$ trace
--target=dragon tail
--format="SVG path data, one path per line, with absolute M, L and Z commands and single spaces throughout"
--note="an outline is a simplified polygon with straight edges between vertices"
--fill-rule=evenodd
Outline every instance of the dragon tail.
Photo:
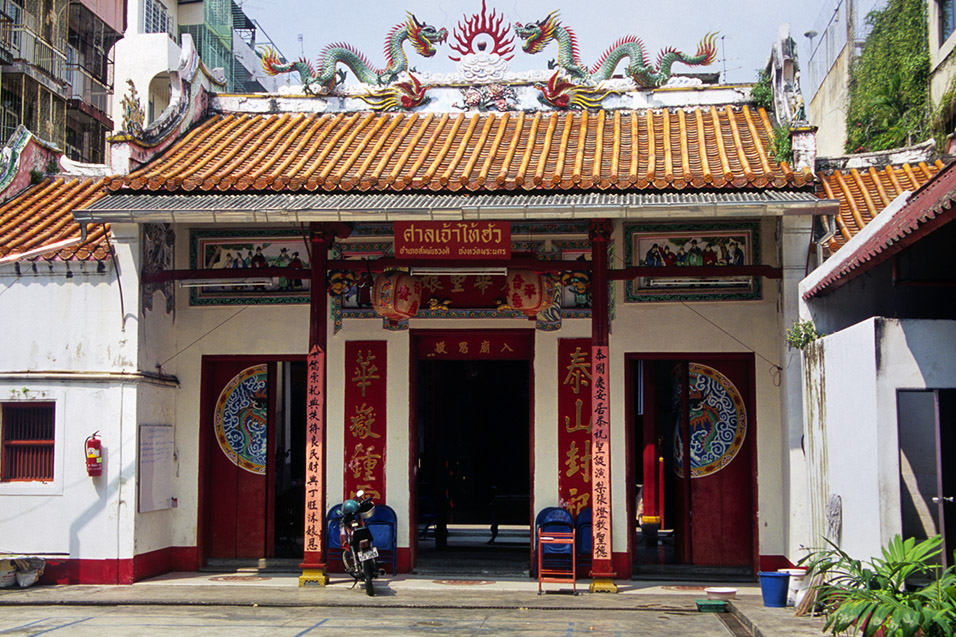
M 300 79 L 304 83 L 313 76 L 314 72 L 311 63 L 307 60 L 303 59 L 290 63 L 282 63 L 277 52 L 270 47 L 265 46 L 260 48 L 261 65 L 266 73 L 273 76 L 288 72 L 297 71 L 300 75 Z
M 694 59 L 701 59 L 693 64 L 704 65 L 709 65 L 715 61 L 717 56 L 716 40 L 717 32 L 712 32 L 705 35 L 700 42 Z

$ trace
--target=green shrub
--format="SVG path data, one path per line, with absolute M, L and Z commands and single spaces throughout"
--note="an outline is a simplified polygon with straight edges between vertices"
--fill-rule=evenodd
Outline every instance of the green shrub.
M 864 561 L 853 559 L 829 540 L 830 548 L 812 553 L 800 562 L 808 567 L 808 577 L 822 578 L 823 583 L 816 586 L 817 600 L 828 617 L 823 630 L 836 634 L 847 632 L 852 635 L 894 637 L 949 637 L 956 634 L 956 575 L 952 566 L 944 571 L 937 561 L 942 551 L 942 539 L 939 535 L 920 542 L 912 538 L 904 540 L 897 534 L 882 551 L 882 557 Z
M 867 14 L 866 22 L 872 28 L 859 57 L 851 66 L 846 124 L 847 128 L 846 152 L 855 153 L 889 149 L 923 141 L 930 135 L 930 114 L 931 104 L 929 94 L 930 64 L 925 0 L 889 0 L 884 9 Z
M 812 321 L 800 321 L 798 320 L 787 330 L 786 339 L 789 349 L 804 349 L 811 343 L 816 340 L 821 336 L 817 331 Z
M 757 69 L 757 82 L 751 91 L 751 99 L 756 107 L 762 107 L 768 111 L 773 111 L 774 106 L 772 89 L 769 76 L 765 70 Z
M 771 148 L 771 152 L 775 160 L 779 163 L 785 162 L 792 165 L 793 159 L 792 141 L 789 128 L 785 126 L 773 128 L 773 136 L 770 141 Z

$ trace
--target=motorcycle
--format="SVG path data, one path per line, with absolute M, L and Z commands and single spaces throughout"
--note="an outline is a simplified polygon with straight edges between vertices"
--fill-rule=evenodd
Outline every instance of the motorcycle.
M 363 498 L 363 491 L 357 491 L 355 500 L 349 499 L 342 503 L 341 539 L 343 561 L 346 572 L 355 579 L 355 583 L 364 580 L 366 595 L 375 596 L 372 579 L 380 574 L 377 564 L 378 550 L 372 545 L 373 537 L 371 531 L 366 524 L 366 520 L 372 516 L 375 508 L 371 498 Z

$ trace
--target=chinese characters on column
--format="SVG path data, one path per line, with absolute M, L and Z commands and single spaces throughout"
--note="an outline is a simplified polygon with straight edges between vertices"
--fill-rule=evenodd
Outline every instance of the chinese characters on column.
M 354 498 L 357 491 L 362 490 L 375 501 L 383 503 L 385 498 L 386 384 L 385 372 L 386 368 L 387 346 L 386 341 L 350 341 L 345 344 L 345 372 L 348 379 L 345 392 L 344 498 Z
M 559 464 L 558 487 L 560 504 L 576 517 L 582 509 L 591 505 L 592 444 L 591 435 L 591 396 L 590 387 L 592 380 L 589 339 L 560 339 L 558 346 L 559 365 L 558 370 L 558 434 Z
M 593 346 L 592 351 L 592 402 L 593 424 L 591 429 L 593 516 L 593 560 L 611 560 L 610 470 L 609 426 L 609 393 L 608 346 Z
M 316 346 L 308 354 L 308 370 L 307 389 L 308 395 L 306 421 L 306 483 L 305 506 L 306 510 L 305 523 L 305 553 L 321 553 L 323 521 L 324 517 L 322 491 L 325 487 L 323 471 L 324 389 L 325 352 Z

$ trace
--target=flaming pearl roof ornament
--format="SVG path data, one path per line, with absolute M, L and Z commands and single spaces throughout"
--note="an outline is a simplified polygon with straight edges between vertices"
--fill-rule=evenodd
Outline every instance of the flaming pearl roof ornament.
M 457 68 L 463 79 L 468 82 L 478 84 L 501 81 L 510 70 L 509 62 L 514 56 L 513 36 L 510 25 L 504 22 L 504 16 L 498 16 L 494 10 L 489 14 L 483 0 L 481 12 L 468 17 L 464 17 L 453 31 L 454 41 L 448 46 L 459 55 L 449 54 L 449 59 L 457 62 Z

